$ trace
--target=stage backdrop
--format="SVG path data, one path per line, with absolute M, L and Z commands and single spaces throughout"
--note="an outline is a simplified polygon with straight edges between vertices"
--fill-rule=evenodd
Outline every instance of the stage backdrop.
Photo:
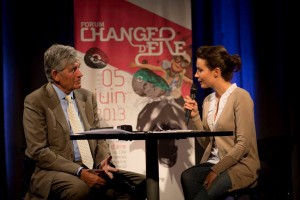
M 168 129 L 191 129 L 185 125 L 185 112 L 182 107 L 183 103 L 183 96 L 189 94 L 192 83 L 191 47 L 192 43 L 191 26 L 191 8 L 190 1 L 174 0 L 133 0 L 129 1 L 121 0 L 74 0 L 75 30 L 75 46 L 82 55 L 82 63 L 81 70 L 83 74 L 82 87 L 93 91 L 96 95 L 98 103 L 98 110 L 102 127 L 116 127 L 120 125 L 132 125 L 133 129 L 141 131 Z M 180 181 L 180 175 L 183 170 L 195 164 L 194 145 L 194 139 L 173 140 L 158 140 L 159 173 L 160 181 L 160 199 L 165 200 L 169 199 L 178 200 L 183 199 Z M 108 140 L 114 161 L 118 168 L 129 170 L 145 174 L 145 146 L 144 141 L 128 141 Z

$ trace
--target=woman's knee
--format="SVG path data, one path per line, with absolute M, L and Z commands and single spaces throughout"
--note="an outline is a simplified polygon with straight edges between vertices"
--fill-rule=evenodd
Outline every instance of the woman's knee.
M 189 169 L 186 170 L 181 173 L 181 181 L 182 183 L 189 182 L 193 176 L 193 175 L 190 171 Z
M 186 187 L 186 183 L 189 182 L 187 180 L 186 173 L 184 172 L 182 173 L 181 174 L 180 180 L 182 188 L 184 191 Z

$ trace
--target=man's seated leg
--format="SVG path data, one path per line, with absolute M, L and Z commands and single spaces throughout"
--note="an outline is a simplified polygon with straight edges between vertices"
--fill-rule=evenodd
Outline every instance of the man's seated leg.
M 52 199 L 68 199 L 72 200 L 75 199 L 79 199 L 83 200 L 85 199 L 89 199 L 90 191 L 90 189 L 86 183 L 78 177 L 67 173 L 62 172 L 58 172 L 56 176 L 53 178 L 52 185 L 50 191 L 49 198 Z
M 129 171 L 121 170 L 120 170 L 118 174 L 119 177 L 115 177 L 121 179 L 125 184 L 125 189 L 127 184 L 127 186 L 129 192 L 129 196 L 131 196 L 130 200 L 131 199 L 141 200 L 145 200 L 147 195 L 146 186 L 146 176 L 141 174 Z M 116 198 L 119 199 L 123 199 L 121 198 Z
M 115 173 L 114 174 L 114 179 L 112 180 L 108 180 L 107 185 L 107 187 L 105 187 L 106 198 L 110 199 L 119 200 L 145 200 L 146 198 L 146 176 L 138 173 L 128 171 L 120 170 L 119 172 Z M 95 189 L 93 192 L 93 196 L 98 197 L 99 197 L 99 192 L 103 193 L 103 188 L 101 189 L 96 191 Z M 95 199 L 97 198 L 92 198 Z

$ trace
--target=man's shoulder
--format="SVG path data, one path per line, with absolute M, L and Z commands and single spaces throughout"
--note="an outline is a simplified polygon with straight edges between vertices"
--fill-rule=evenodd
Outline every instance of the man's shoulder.
M 73 92 L 80 94 L 84 96 L 88 96 L 92 95 L 92 92 L 91 91 L 84 88 L 81 88 L 77 89 Z
M 44 95 L 46 94 L 47 86 L 49 84 L 45 84 L 40 87 L 31 92 L 32 93 L 27 94 L 25 98 L 32 98 L 38 96 Z
M 79 100 L 86 101 L 93 98 L 93 93 L 90 91 L 86 89 L 82 88 L 74 90 L 74 94 L 75 98 Z

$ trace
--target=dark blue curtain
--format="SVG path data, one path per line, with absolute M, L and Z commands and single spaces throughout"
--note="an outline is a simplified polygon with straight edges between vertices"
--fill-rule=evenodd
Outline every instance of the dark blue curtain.
M 291 192 L 295 200 L 300 198 L 297 192 L 300 186 L 299 181 L 299 157 L 299 104 L 296 97 L 298 90 L 298 57 L 299 32 L 297 27 L 298 11 L 295 3 L 283 0 L 276 0 L 267 2 L 254 0 L 192 0 L 192 20 L 193 50 L 202 45 L 212 45 L 221 44 L 225 46 L 231 54 L 237 53 L 241 56 L 243 64 L 242 71 L 235 75 L 234 82 L 249 91 L 254 100 L 258 139 L 262 142 L 273 143 L 266 151 L 273 150 L 279 150 L 269 154 L 274 157 L 276 176 L 272 177 L 274 184 L 265 187 L 274 193 L 271 199 L 287 199 L 291 197 L 286 194 Z M 52 43 L 61 43 L 73 45 L 74 41 L 73 30 L 73 0 L 30 1 L 2 0 L 1 5 L 1 67 L 2 71 L 1 86 L 1 124 L 0 151 L 2 159 L 0 163 L 1 183 L 1 199 L 21 199 L 23 188 L 22 182 L 23 172 L 22 164 L 24 145 L 22 121 L 23 101 L 25 96 L 46 82 L 43 70 L 43 53 Z M 197 99 L 200 103 L 210 91 L 204 90 L 197 93 Z M 278 182 L 282 177 L 285 182 Z M 276 139 L 273 146 L 274 137 Z
M 193 25 L 192 29 L 194 34 L 193 37 L 194 52 L 200 45 L 224 45 L 230 54 L 238 54 L 241 56 L 243 65 L 241 71 L 235 74 L 232 82 L 235 82 L 239 86 L 244 88 L 249 91 L 255 102 L 256 79 L 255 74 L 255 60 L 252 25 L 251 12 L 251 5 L 248 0 L 243 1 L 235 0 L 226 0 L 228 1 L 217 0 L 213 1 L 194 1 L 193 10 Z M 204 94 L 200 94 L 202 98 L 206 95 L 204 91 Z
M 2 68 L 1 79 L 1 129 L 0 146 L 2 161 L 0 162 L 1 184 L 1 189 L 2 199 L 19 200 L 24 194 L 23 175 L 24 177 L 23 164 L 25 143 L 22 124 L 23 104 L 25 96 L 42 85 L 47 81 L 44 75 L 43 64 L 43 54 L 46 49 L 54 43 L 60 43 L 74 45 L 73 4 L 73 0 L 33 1 L 1 0 L 1 70 Z

